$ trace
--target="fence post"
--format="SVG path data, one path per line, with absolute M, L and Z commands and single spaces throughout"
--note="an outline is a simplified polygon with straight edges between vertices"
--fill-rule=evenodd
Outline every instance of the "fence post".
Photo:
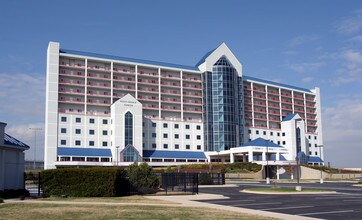
M 41 178 L 40 180 L 41 176 L 40 178 L 40 172 L 38 172 L 38 197 L 40 197 L 40 192 L 41 182 Z

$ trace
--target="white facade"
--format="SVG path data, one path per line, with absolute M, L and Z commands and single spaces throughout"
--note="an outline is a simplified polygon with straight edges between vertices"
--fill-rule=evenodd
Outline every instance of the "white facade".
M 307 155 L 320 156 L 318 146 L 323 146 L 321 118 L 320 93 L 318 88 L 311 90 L 271 82 L 246 76 L 242 72 L 242 66 L 238 60 L 224 43 L 214 50 L 195 67 L 104 55 L 61 49 L 59 43 L 49 42 L 47 64 L 45 151 L 45 169 L 76 164 L 93 163 L 101 165 L 114 164 L 117 159 L 116 155 L 124 149 L 124 114 L 129 111 L 134 115 L 133 146 L 143 157 L 143 151 L 190 152 L 204 152 L 205 147 L 204 118 L 204 86 L 203 73 L 212 71 L 214 63 L 224 56 L 234 68 L 243 85 L 241 93 L 243 97 L 242 109 L 239 114 L 242 119 L 242 129 L 236 133 L 244 134 L 240 144 L 262 137 L 289 150 L 288 159 L 295 157 L 294 145 L 296 140 L 293 131 L 294 127 L 290 124 L 282 122 L 287 115 L 297 113 L 303 121 L 298 122 L 303 131 L 302 149 Z M 59 148 L 70 149 L 97 149 L 103 152 L 103 156 L 81 155 L 59 155 Z M 164 162 L 164 158 L 153 160 L 151 156 L 147 161 Z M 192 161 L 206 162 L 200 158 L 195 160 L 188 158 Z M 176 162 L 177 157 L 166 160 Z M 135 102 L 130 107 L 125 102 Z M 104 153 L 104 149 L 110 151 L 111 155 Z M 189 161 L 185 158 L 177 161 Z
M 30 148 L 21 142 L 6 134 L 5 133 L 5 128 L 6 124 L 1 122 L 0 123 L 0 190 L 11 189 L 24 189 L 24 158 L 25 156 L 24 151 Z

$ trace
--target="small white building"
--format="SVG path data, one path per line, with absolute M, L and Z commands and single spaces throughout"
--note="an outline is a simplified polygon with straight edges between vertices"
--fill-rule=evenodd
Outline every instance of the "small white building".
M 6 123 L 0 122 L 0 190 L 11 189 L 24 189 L 24 158 L 25 156 L 24 151 L 29 149 L 29 146 L 18 140 L 5 133 L 5 129 Z

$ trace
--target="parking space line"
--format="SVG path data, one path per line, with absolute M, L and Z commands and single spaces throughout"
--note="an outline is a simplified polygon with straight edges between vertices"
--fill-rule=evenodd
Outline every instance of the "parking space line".
M 306 208 L 310 208 L 315 206 L 294 206 L 292 207 L 284 207 L 274 208 L 260 209 L 258 209 L 262 211 L 273 210 L 278 210 L 287 209 L 291 209 Z
M 268 205 L 279 204 L 283 204 L 280 202 L 276 202 L 272 203 L 261 203 L 247 204 L 233 205 L 238 207 L 239 206 L 251 206 L 264 205 Z
M 354 210 L 342 210 L 340 211 L 321 212 L 307 213 L 295 214 L 298 215 L 303 216 L 312 215 L 316 215 L 327 214 L 342 213 L 350 212 L 354 212 Z
M 212 203 L 216 202 L 220 203 L 224 203 L 237 202 L 253 202 L 257 200 L 219 200 L 217 201 L 211 201 Z

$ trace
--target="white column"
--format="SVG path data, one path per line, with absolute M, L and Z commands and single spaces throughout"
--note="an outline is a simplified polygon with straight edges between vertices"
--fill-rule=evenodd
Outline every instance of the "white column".
M 277 166 L 277 180 L 281 179 L 280 178 L 280 177 L 279 174 L 280 176 L 279 170 L 279 166 Z M 278 153 L 277 155 L 279 155 Z
M 280 153 L 278 151 L 276 154 L 276 161 L 279 161 L 280 159 Z
M 246 155 L 247 154 L 243 153 L 243 162 L 246 162 Z
M 266 152 L 264 150 L 262 153 L 262 160 L 264 161 L 268 160 L 266 158 Z
M 235 158 L 233 153 L 230 153 L 230 163 L 234 163 Z
M 249 150 L 249 153 L 248 158 L 249 156 L 248 161 L 249 162 L 253 162 L 253 151 L 251 150 Z

